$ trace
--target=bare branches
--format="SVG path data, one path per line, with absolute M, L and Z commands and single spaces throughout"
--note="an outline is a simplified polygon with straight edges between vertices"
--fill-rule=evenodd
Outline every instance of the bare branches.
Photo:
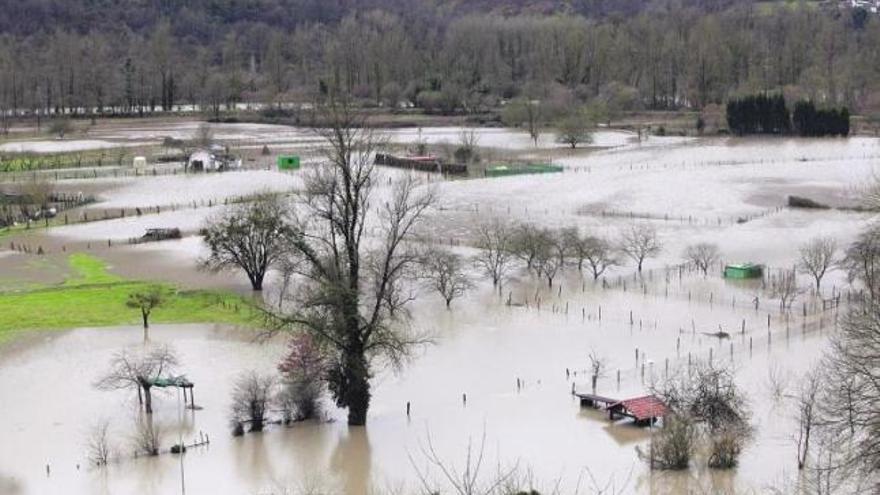
M 504 281 L 512 264 L 512 252 L 514 237 L 512 230 L 509 226 L 500 220 L 495 219 L 488 223 L 482 223 L 478 227 L 476 246 L 480 251 L 473 262 L 492 280 L 494 287 L 499 287 Z
M 662 250 L 655 228 L 647 224 L 634 224 L 629 228 L 622 232 L 619 239 L 619 248 L 621 252 L 632 259 L 637 265 L 638 272 L 641 273 L 644 261 L 659 254 Z
M 95 423 L 89 430 L 86 440 L 87 458 L 91 464 L 98 467 L 107 465 L 112 455 L 112 448 L 110 444 L 109 431 L 109 420 L 104 417 Z
M 703 273 L 704 276 L 707 276 L 709 268 L 720 260 L 720 251 L 717 245 L 708 243 L 699 243 L 687 247 L 684 253 L 684 257 L 687 262 L 692 264 Z
M 445 301 L 447 309 L 451 309 L 451 302 L 455 299 L 462 296 L 474 286 L 464 269 L 464 261 L 462 257 L 446 249 L 436 247 L 428 250 L 423 256 L 423 277 L 429 287 L 439 293 Z
M 302 260 L 298 273 L 302 280 L 289 308 L 284 308 L 277 319 L 308 332 L 328 354 L 328 384 L 339 407 L 349 407 L 349 424 L 365 424 L 369 402 L 372 359 L 381 356 L 393 365 L 399 364 L 411 346 L 423 340 L 409 334 L 404 304 L 409 300 L 402 282 L 411 275 L 419 257 L 407 246 L 407 242 L 434 202 L 434 193 L 413 175 L 396 176 L 382 198 L 374 197 L 379 175 L 373 164 L 373 155 L 384 143 L 344 101 L 323 108 L 324 127 L 315 130 L 327 143 L 327 163 L 309 169 L 305 175 L 305 188 L 299 211 L 302 220 L 291 223 L 290 246 L 295 256 Z M 369 244 L 363 241 L 369 224 L 371 237 Z
M 485 454 L 486 434 L 484 429 L 478 446 L 474 446 L 473 439 L 469 439 L 463 466 L 458 468 L 452 463 L 443 460 L 436 451 L 429 432 L 427 436 L 426 445 L 421 445 L 421 452 L 427 466 L 422 470 L 410 454 L 410 462 L 426 494 L 441 493 L 441 487 L 430 478 L 431 470 L 435 470 L 440 473 L 443 485 L 449 486 L 453 492 L 459 495 L 500 495 L 508 493 L 521 493 L 525 487 L 519 486 L 509 486 L 517 481 L 518 465 L 505 469 L 498 467 L 498 472 L 487 480 L 482 472 L 484 468 Z
M 795 270 L 785 270 L 783 269 L 770 277 L 769 289 L 771 297 L 779 298 L 782 311 L 790 309 L 791 305 L 800 293 L 800 289 L 797 284 L 797 276 Z
M 836 240 L 830 237 L 816 237 L 800 247 L 799 251 L 800 259 L 798 265 L 799 270 L 803 273 L 810 275 L 815 281 L 817 294 L 820 290 L 822 280 L 828 270 L 834 267 L 836 262 L 835 257 L 837 246 Z
M 231 411 L 231 420 L 234 432 L 243 431 L 242 424 L 248 424 L 250 432 L 262 431 L 274 396 L 274 390 L 277 382 L 273 376 L 257 374 L 254 370 L 240 374 L 236 380 L 232 398 Z
M 152 396 L 151 391 L 155 381 L 165 373 L 170 373 L 179 363 L 175 353 L 169 346 L 154 346 L 142 351 L 133 352 L 124 350 L 116 354 L 110 362 L 110 369 L 94 384 L 99 390 L 137 389 L 139 401 L 143 403 L 146 414 L 152 414 Z

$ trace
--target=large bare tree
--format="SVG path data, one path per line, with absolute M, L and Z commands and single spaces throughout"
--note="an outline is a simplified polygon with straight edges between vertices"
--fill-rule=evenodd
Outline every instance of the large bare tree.
M 720 251 L 717 245 L 709 243 L 698 243 L 687 247 L 684 253 L 684 257 L 687 262 L 692 264 L 706 276 L 710 267 L 720 259 Z
M 388 188 L 379 189 L 378 185 L 387 183 L 373 164 L 373 155 L 384 141 L 344 104 L 332 104 L 323 109 L 325 126 L 317 131 L 326 143 L 327 162 L 308 170 L 304 176 L 305 187 L 289 245 L 302 260 L 298 289 L 283 314 L 277 315 L 281 322 L 310 333 L 319 345 L 329 351 L 328 384 L 338 406 L 348 408 L 348 424 L 365 425 L 371 396 L 370 383 L 376 358 L 383 358 L 392 365 L 399 365 L 413 345 L 423 341 L 412 333 L 401 307 L 408 299 L 388 296 L 399 289 L 400 281 L 418 261 L 418 254 L 406 243 L 434 202 L 434 193 L 411 174 L 394 175 Z
M 643 264 L 646 259 L 656 256 L 662 251 L 662 247 L 658 238 L 656 230 L 652 226 L 645 224 L 634 224 L 620 235 L 619 246 L 620 250 L 627 256 L 631 258 L 637 265 L 638 273 L 642 272 Z
M 450 309 L 453 300 L 464 295 L 473 285 L 465 270 L 464 262 L 461 256 L 447 249 L 433 248 L 424 255 L 423 264 L 423 277 L 429 287 L 439 293 L 445 301 L 447 309 Z
M 209 255 L 200 262 L 202 266 L 210 270 L 217 271 L 239 268 L 245 272 L 254 291 L 262 291 L 265 275 L 271 267 L 289 255 L 290 240 L 293 233 L 290 213 L 284 201 L 277 195 L 263 194 L 250 203 L 235 206 L 210 220 L 204 230 L 204 240 L 209 250 Z
M 512 264 L 513 259 L 512 250 L 514 239 L 512 229 L 502 221 L 495 219 L 490 222 L 482 224 L 478 228 L 476 246 L 480 251 L 475 258 L 475 263 L 492 281 L 494 287 L 498 287 L 503 283 Z
M 816 237 L 800 247 L 799 252 L 800 257 L 798 267 L 801 272 L 810 275 L 815 281 L 817 294 L 820 290 L 821 286 L 821 282 L 828 270 L 834 267 L 836 261 L 835 256 L 837 249 L 837 245 L 836 240 L 830 237 Z
M 152 414 L 152 389 L 157 379 L 161 378 L 164 374 L 172 372 L 179 362 L 176 354 L 169 346 L 153 346 L 143 350 L 135 351 L 124 350 L 114 355 L 110 363 L 110 368 L 94 385 L 101 390 L 117 390 L 133 388 L 137 390 L 139 402 L 143 404 L 144 410 L 147 414 Z
M 621 264 L 616 255 L 613 247 L 609 241 L 601 237 L 589 236 L 583 254 L 585 260 L 589 265 L 594 281 L 604 274 L 608 268 Z

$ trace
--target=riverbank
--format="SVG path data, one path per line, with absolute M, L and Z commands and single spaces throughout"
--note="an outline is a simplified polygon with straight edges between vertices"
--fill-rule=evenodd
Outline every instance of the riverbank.
M 245 326 L 255 321 L 259 314 L 251 303 L 239 295 L 221 291 L 185 290 L 171 284 L 126 279 L 108 272 L 105 262 L 88 254 L 77 253 L 69 256 L 67 260 L 73 275 L 61 284 L 49 285 L 31 285 L 25 290 L 0 292 L 0 343 L 6 342 L 21 332 L 33 330 L 60 330 L 74 328 L 131 325 L 140 324 L 141 314 L 137 309 L 126 308 L 128 295 L 157 285 L 164 295 L 164 303 L 153 312 L 150 319 L 151 323 L 219 323 Z

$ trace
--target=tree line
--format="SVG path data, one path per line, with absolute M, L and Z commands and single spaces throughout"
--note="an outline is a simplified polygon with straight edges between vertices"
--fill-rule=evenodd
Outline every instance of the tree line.
M 784 96 L 780 94 L 773 95 L 753 95 L 729 100 L 726 107 L 726 113 L 729 130 L 737 135 L 756 134 L 785 134 L 793 131 L 803 137 L 837 136 L 848 136 L 850 129 L 850 117 L 848 107 L 837 108 L 817 109 L 813 101 L 798 101 L 795 105 L 793 114 L 789 112 Z
M 344 10 L 319 2 L 277 2 L 258 15 L 245 7 L 242 13 L 224 2 L 199 3 L 158 2 L 166 7 L 149 10 L 141 24 L 130 18 L 113 28 L 103 21 L 82 25 L 60 21 L 54 30 L 4 26 L 0 40 L 0 115 L 15 109 L 32 113 L 143 114 L 164 110 L 208 111 L 216 116 L 240 103 L 259 103 L 279 113 L 289 102 L 313 102 L 339 92 L 356 96 L 361 104 L 396 108 L 415 105 L 432 112 L 479 114 L 515 96 L 565 105 L 591 103 L 605 107 L 612 118 L 615 112 L 645 109 L 699 109 L 744 94 L 780 91 L 791 101 L 806 99 L 830 106 L 844 105 L 859 113 L 873 112 L 880 101 L 880 22 L 847 14 L 833 15 L 808 3 L 783 8 L 758 8 L 746 1 L 709 9 L 706 4 L 635 11 L 629 17 L 569 15 L 498 15 L 436 10 L 417 3 L 406 9 Z M 50 15 L 11 5 L 11 19 Z M 207 22 L 219 15 L 218 25 Z

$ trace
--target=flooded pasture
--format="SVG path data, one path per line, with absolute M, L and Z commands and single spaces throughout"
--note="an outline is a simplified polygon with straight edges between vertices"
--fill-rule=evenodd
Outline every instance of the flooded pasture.
M 430 444 L 445 462 L 462 468 L 469 444 L 485 440 L 485 478 L 502 465 L 530 473 L 538 490 L 589 493 L 591 475 L 603 486 L 611 479 L 625 493 L 759 493 L 788 485 L 797 475 L 792 405 L 769 389 L 769 374 L 785 375 L 790 386 L 819 359 L 844 307 L 823 310 L 811 294 L 802 295 L 790 315 L 780 313 L 778 301 L 767 299 L 754 309 L 760 286 L 727 282 L 713 269 L 708 277 L 676 269 L 685 246 L 701 241 L 718 243 L 726 262 L 753 261 L 780 268 L 794 265 L 799 244 L 821 233 L 846 246 L 873 217 L 847 210 L 801 210 L 786 208 L 787 195 L 804 195 L 840 208 L 857 205 L 860 189 L 876 172 L 880 140 L 765 140 L 656 138 L 640 143 L 629 133 L 608 131 L 597 136 L 592 149 L 570 151 L 555 147 L 550 137 L 535 151 L 525 133 L 491 129 L 480 131 L 480 145 L 553 160 L 567 169 L 561 174 L 443 181 L 431 179 L 441 201 L 427 233 L 465 253 L 473 252 L 466 240 L 480 220 L 497 217 L 555 227 L 574 227 L 612 237 L 634 222 L 651 222 L 665 247 L 638 278 L 632 265 L 610 269 L 603 285 L 570 268 L 552 288 L 519 270 L 500 295 L 485 280 L 447 311 L 438 295 L 421 291 L 412 309 L 413 328 L 432 337 L 400 371 L 383 366 L 375 378 L 368 427 L 347 427 L 344 413 L 326 401 L 323 420 L 268 428 L 263 433 L 232 437 L 229 425 L 229 401 L 235 375 L 246 369 L 274 372 L 285 345 L 283 338 L 257 343 L 251 330 L 209 325 L 155 325 L 149 340 L 174 346 L 181 359 L 180 371 L 195 383 L 196 410 L 179 414 L 177 393 L 156 393 L 154 419 L 165 447 L 207 433 L 211 444 L 190 449 L 182 459 L 187 493 L 283 493 L 313 484 L 350 495 L 387 491 L 418 492 L 421 472 L 430 479 L 440 478 L 425 456 Z M 0 348 L 0 437 L 9 448 L 0 448 L 0 493 L 174 493 L 181 488 L 180 456 L 136 457 L 129 456 L 137 409 L 135 393 L 98 391 L 93 385 L 115 352 L 144 345 L 141 328 L 121 327 L 30 334 Z M 174 281 L 189 286 L 217 286 L 247 292 L 247 281 L 237 273 L 208 274 L 195 269 L 204 248 L 197 233 L 205 218 L 225 208 L 213 201 L 267 190 L 290 191 L 299 187 L 297 175 L 251 170 L 220 175 L 127 178 L 101 191 L 94 208 L 145 208 L 211 200 L 213 204 L 54 228 L 21 237 L 20 242 L 45 245 L 52 255 L 85 245 L 121 275 Z M 582 408 L 570 390 L 590 391 L 586 370 L 590 351 L 609 358 L 608 372 L 598 381 L 598 394 L 620 398 L 644 395 L 653 384 L 700 358 L 731 364 L 748 397 L 755 431 L 735 471 L 714 473 L 696 466 L 682 473 L 650 472 L 635 448 L 646 448 L 653 431 L 622 420 L 610 422 L 603 412 Z M 240 126 L 215 131 L 218 138 L 294 144 L 309 139 L 305 132 L 270 126 Z M 108 418 L 112 441 L 120 456 L 106 468 L 91 468 L 85 456 L 89 426 Z M 144 141 L 196 131 L 196 123 L 170 127 L 131 126 L 96 133 L 95 139 Z M 41 283 L 55 265 L 33 270 L 28 255 L 0 253 L 3 278 Z M 391 131 L 394 141 L 454 142 L 460 128 Z M 180 240 L 133 246 L 120 242 L 155 226 L 180 228 L 186 235 Z M 847 289 L 846 276 L 834 270 L 824 282 L 829 292 Z M 721 329 L 731 335 L 723 339 L 708 335 Z M 274 278 L 264 297 L 273 298 Z

